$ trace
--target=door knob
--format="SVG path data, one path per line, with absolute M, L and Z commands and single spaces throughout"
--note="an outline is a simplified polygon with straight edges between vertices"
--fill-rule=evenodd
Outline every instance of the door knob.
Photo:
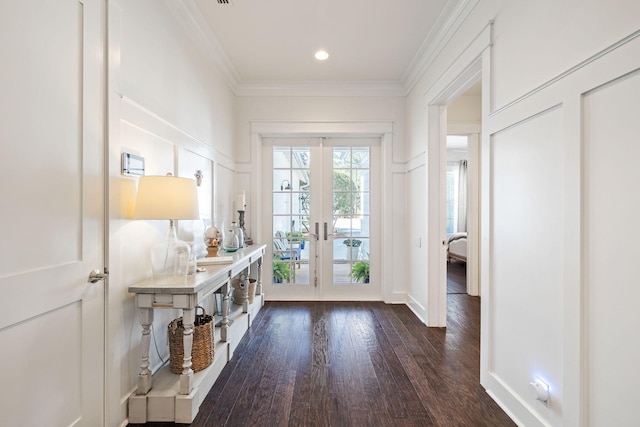
M 89 283 L 96 283 L 101 280 L 105 280 L 108 276 L 108 273 L 105 269 L 105 273 L 100 273 L 100 271 L 96 269 L 96 270 L 91 271 L 89 277 L 87 281 Z

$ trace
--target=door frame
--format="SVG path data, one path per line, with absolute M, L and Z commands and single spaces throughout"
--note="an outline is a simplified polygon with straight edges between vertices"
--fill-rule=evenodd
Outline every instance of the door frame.
M 392 237 L 390 221 L 392 217 L 391 190 L 392 156 L 391 156 L 393 137 L 393 122 L 387 121 L 357 122 L 325 121 L 312 122 L 306 121 L 260 121 L 251 123 L 251 144 L 252 160 L 252 177 L 251 187 L 258 191 L 251 191 L 250 198 L 251 204 L 256 207 L 256 214 L 252 216 L 250 226 L 253 234 L 257 236 L 259 241 L 270 241 L 271 237 L 269 233 L 270 228 L 264 218 L 270 218 L 269 212 L 265 211 L 263 198 L 268 196 L 265 192 L 262 178 L 264 173 L 263 166 L 263 148 L 262 139 L 276 137 L 325 137 L 329 138 L 352 137 L 380 137 L 380 177 L 382 184 L 380 196 L 381 206 L 379 235 L 381 242 L 391 241 Z M 393 280 L 392 272 L 393 258 L 380 256 L 380 275 L 381 299 L 388 303 L 397 302 L 391 284 Z M 264 296 L 269 299 L 268 292 Z
M 456 98 L 481 79 L 484 64 L 482 55 L 473 59 L 458 75 L 454 76 L 432 96 L 427 95 L 428 102 L 427 107 L 428 139 L 427 147 L 428 169 L 427 175 L 428 221 L 427 225 L 428 235 L 428 253 L 438 255 L 428 257 L 428 272 L 426 325 L 436 327 L 446 327 L 447 312 L 446 229 L 446 140 L 447 132 L 446 107 Z M 468 216 L 478 219 L 470 222 L 468 232 L 468 241 L 475 241 L 478 248 L 480 239 L 479 222 L 481 207 L 477 204 L 469 207 Z M 468 253 L 468 263 L 478 268 L 479 249 Z M 483 81 L 483 110 L 487 92 L 487 84 Z M 475 277 L 480 277 L 480 273 L 474 273 Z

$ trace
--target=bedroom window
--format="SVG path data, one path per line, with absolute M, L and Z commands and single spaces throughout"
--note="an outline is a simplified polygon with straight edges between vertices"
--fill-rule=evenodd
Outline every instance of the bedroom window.
M 459 168 L 457 162 L 447 162 L 446 185 L 446 233 L 449 235 L 453 234 L 457 232 L 457 226 L 458 222 L 457 218 L 458 206 L 458 176 Z

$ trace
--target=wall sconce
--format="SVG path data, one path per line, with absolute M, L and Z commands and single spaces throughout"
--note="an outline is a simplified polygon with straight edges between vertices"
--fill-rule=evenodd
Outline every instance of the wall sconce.
M 196 179 L 196 183 L 198 187 L 201 186 L 202 180 L 204 177 L 202 170 L 196 170 L 194 175 Z
M 291 190 L 291 186 L 289 181 L 285 179 L 281 183 L 280 189 L 281 187 L 281 191 L 287 190 Z

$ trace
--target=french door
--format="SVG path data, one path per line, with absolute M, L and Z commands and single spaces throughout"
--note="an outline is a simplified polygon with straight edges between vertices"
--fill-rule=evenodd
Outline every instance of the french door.
M 271 254 L 265 267 L 263 279 L 267 284 L 268 299 L 299 300 L 378 300 L 382 298 L 380 279 L 380 260 L 379 175 L 380 138 L 263 138 L 265 211 L 272 213 L 264 228 L 268 231 Z

